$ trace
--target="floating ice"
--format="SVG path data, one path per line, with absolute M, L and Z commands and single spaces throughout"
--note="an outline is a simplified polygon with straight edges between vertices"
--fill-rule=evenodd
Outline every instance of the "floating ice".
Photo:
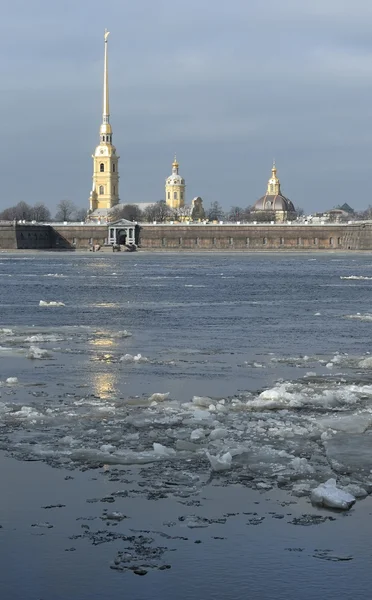
M 0 328 L 0 335 L 9 336 L 13 336 L 14 334 L 13 330 L 9 328 Z
M 168 392 L 166 393 L 154 393 L 147 399 L 151 402 L 156 402 L 156 403 L 164 401 L 169 398 L 170 393 Z
M 104 520 L 110 520 L 117 521 L 121 521 L 126 518 L 127 518 L 124 514 L 118 511 L 112 511 L 114 512 L 106 513 L 102 516 L 103 521 Z
M 313 474 L 315 473 L 315 469 L 311 466 L 306 458 L 295 457 L 291 462 L 290 465 L 297 474 L 304 475 L 308 475 Z
M 39 302 L 39 306 L 48 307 L 56 307 L 65 306 L 64 302 L 54 301 L 49 302 L 41 300 Z
M 60 336 L 51 334 L 35 334 L 37 335 L 30 336 L 25 338 L 25 341 L 33 344 L 35 343 L 50 342 L 54 342 L 61 341 L 64 339 Z
M 353 275 L 349 276 L 341 276 L 340 279 L 343 280 L 372 280 L 372 277 L 364 276 L 360 276 Z
M 228 470 L 231 468 L 232 460 L 232 456 L 230 452 L 226 452 L 226 453 L 220 456 L 213 456 L 206 452 L 207 457 L 210 462 L 212 470 L 217 472 L 222 471 Z
M 356 502 L 356 498 L 352 495 L 336 486 L 336 480 L 332 478 L 320 485 L 311 492 L 311 503 L 323 506 L 343 510 L 347 510 Z
M 140 353 L 136 355 L 127 354 L 123 355 L 120 359 L 121 362 L 126 362 L 128 363 L 133 362 L 138 363 L 143 362 L 141 363 L 148 362 L 149 362 L 149 359 L 145 357 L 143 357 Z
M 199 428 L 192 431 L 190 435 L 190 440 L 193 441 L 200 441 L 204 439 L 205 438 L 205 434 L 204 430 Z
M 372 314 L 368 313 L 365 314 L 357 313 L 353 315 L 346 315 L 346 318 L 370 322 L 372 321 Z
M 116 447 L 111 444 L 103 444 L 100 448 L 101 451 L 104 452 L 112 453 L 113 452 L 116 450 Z
M 364 368 L 368 369 L 372 368 L 372 356 L 370 356 L 360 361 L 358 365 L 359 367 L 364 369 Z
M 192 403 L 196 406 L 210 408 L 208 407 L 212 404 L 214 404 L 214 402 L 211 398 L 207 397 L 194 396 L 192 399 Z
M 153 447 L 155 454 L 156 454 L 167 457 L 175 456 L 176 455 L 176 451 L 172 448 L 166 447 L 159 443 L 153 443 Z
M 29 349 L 27 356 L 28 358 L 33 359 L 44 359 L 49 358 L 50 354 L 47 350 L 32 345 Z
M 112 338 L 125 338 L 133 336 L 131 335 L 133 334 L 126 330 L 121 330 L 123 331 L 119 331 L 112 333 Z
M 363 433 L 372 426 L 372 414 L 368 412 L 364 412 L 358 415 L 336 415 L 318 420 L 319 427 L 323 429 L 328 429 L 350 433 Z
M 227 429 L 223 428 L 217 428 L 210 432 L 209 439 L 211 441 L 219 440 L 224 438 L 227 437 L 228 433 Z
M 6 383 L 10 385 L 17 384 L 18 382 L 18 378 L 16 377 L 10 377 L 6 379 Z

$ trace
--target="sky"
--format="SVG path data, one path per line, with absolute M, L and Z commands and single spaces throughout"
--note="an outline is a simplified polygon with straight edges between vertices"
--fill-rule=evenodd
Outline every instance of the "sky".
M 120 156 L 120 198 L 123 203 L 156 201 L 164 197 L 164 181 L 170 171 L 175 152 L 186 181 L 187 202 L 200 195 L 206 207 L 216 200 L 227 210 L 231 206 L 249 207 L 265 192 L 274 157 L 284 194 L 308 213 L 327 209 L 346 202 L 356 209 L 366 208 L 372 201 L 368 193 L 372 152 L 372 2 L 368 0 L 228 0 L 139 0 L 128 2 L 121 0 L 1 0 L 2 16 L 0 23 L 0 105 L 2 122 L 0 210 L 21 201 L 46 203 L 53 213 L 59 201 L 68 199 L 87 209 L 92 180 L 92 153 L 99 140 L 99 127 L 102 118 L 103 34 L 105 27 L 110 30 L 109 50 L 110 106 L 115 145 Z

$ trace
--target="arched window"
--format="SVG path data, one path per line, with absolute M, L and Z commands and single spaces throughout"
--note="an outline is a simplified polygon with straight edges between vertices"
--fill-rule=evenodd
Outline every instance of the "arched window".
M 115 196 L 116 192 L 116 187 L 114 184 L 113 189 L 113 193 Z
M 177 192 L 174 192 L 174 198 L 176 201 L 177 197 Z
M 104 163 L 100 163 L 100 172 L 104 172 Z
M 170 198 L 170 193 L 169 190 L 167 196 L 169 200 Z
M 102 141 L 105 142 L 105 137 L 103 134 Z
M 116 168 L 115 163 L 113 163 L 112 168 L 113 172 L 115 172 Z
M 180 192 L 181 200 L 183 200 L 183 192 Z
M 104 194 L 104 186 L 102 185 L 100 186 L 99 187 L 99 194 L 102 195 Z

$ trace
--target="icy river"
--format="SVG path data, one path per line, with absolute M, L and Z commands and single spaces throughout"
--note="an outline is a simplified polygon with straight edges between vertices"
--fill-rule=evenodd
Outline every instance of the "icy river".
M 0 597 L 5 600 L 115 600 L 119 598 L 177 600 L 197 599 L 326 600 L 369 597 L 371 584 L 372 400 L 372 255 L 351 253 L 251 254 L 16 254 L 1 252 L 0 257 L 0 546 L 1 556 Z M 331 510 L 312 503 L 311 492 L 330 479 L 355 502 L 348 511 Z

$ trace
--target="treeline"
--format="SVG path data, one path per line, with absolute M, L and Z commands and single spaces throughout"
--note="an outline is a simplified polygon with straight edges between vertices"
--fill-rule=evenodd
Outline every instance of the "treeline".
M 15 220 L 19 221 L 23 220 L 28 221 L 46 222 L 57 221 L 84 221 L 87 215 L 87 210 L 85 209 L 77 208 L 70 200 L 62 200 L 57 206 L 57 211 L 53 218 L 50 209 L 42 203 L 36 203 L 34 206 L 22 201 L 14 206 L 4 209 L 0 214 L 0 220 L 11 221 Z
M 256 212 L 251 206 L 245 208 L 234 206 L 226 212 L 217 201 L 211 203 L 209 207 L 204 208 L 200 205 L 193 206 L 192 213 L 190 207 L 186 207 L 179 209 L 171 209 L 163 199 L 148 206 L 142 211 L 137 204 L 120 205 L 112 210 L 110 214 L 110 220 L 126 219 L 130 221 L 145 222 L 166 222 L 171 220 L 180 221 L 190 218 L 195 221 L 200 220 L 232 222 L 266 222 L 275 221 L 275 211 Z M 52 215 L 50 210 L 42 203 L 37 203 L 32 206 L 25 202 L 21 202 L 0 212 L 0 220 L 13 221 L 24 221 L 50 222 L 55 221 L 59 222 L 84 221 L 87 216 L 87 210 L 83 208 L 78 208 L 69 200 L 62 200 L 57 206 L 56 214 Z M 297 215 L 303 214 L 302 209 L 296 209 Z M 368 208 L 369 212 L 372 213 L 372 208 Z
M 114 209 L 111 214 L 111 218 L 116 219 L 126 219 L 131 221 L 146 222 L 151 222 L 155 221 L 159 223 L 166 222 L 170 220 L 183 220 L 189 216 L 194 220 L 222 221 L 235 222 L 250 222 L 254 221 L 259 222 L 266 222 L 275 221 L 275 211 L 270 211 L 260 212 L 254 211 L 252 207 L 243 208 L 236 205 L 227 211 L 223 210 L 222 206 L 216 201 L 211 203 L 209 207 L 203 209 L 199 212 L 190 214 L 190 208 L 171 209 L 164 200 L 160 200 L 141 211 L 137 205 L 132 205 L 128 204 Z M 304 212 L 300 209 L 297 209 L 301 215 Z

